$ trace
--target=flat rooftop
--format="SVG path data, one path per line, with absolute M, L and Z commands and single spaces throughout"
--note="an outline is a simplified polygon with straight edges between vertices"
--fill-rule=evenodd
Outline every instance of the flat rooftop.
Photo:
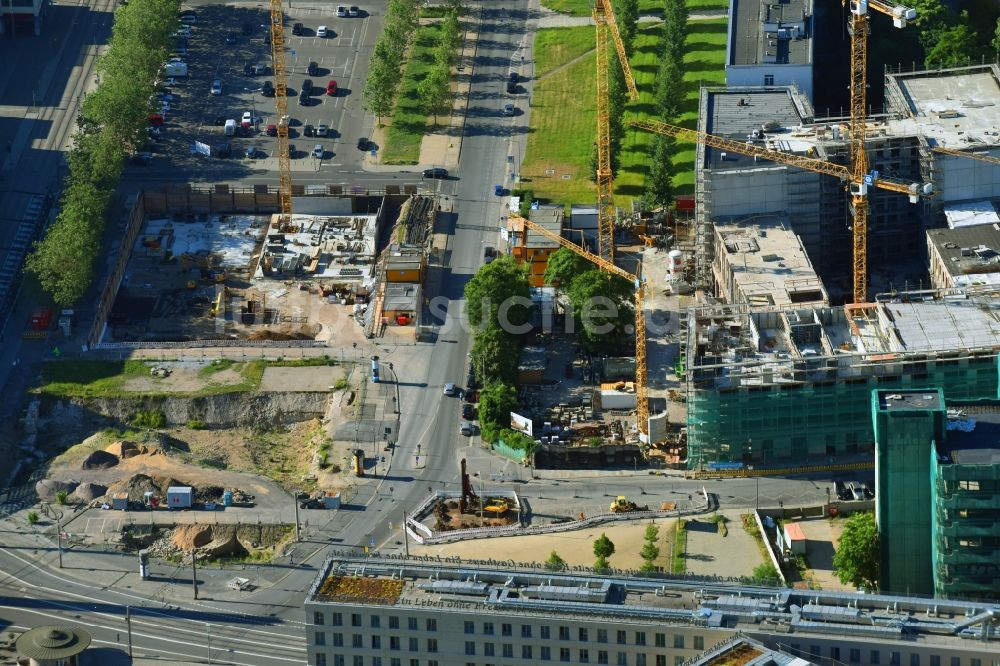
M 686 662 L 686 666 L 813 666 L 814 662 L 788 653 L 781 650 L 772 649 L 757 641 L 747 637 L 737 635 L 710 648 L 697 658 Z
M 828 305 L 828 296 L 808 257 L 797 234 L 793 232 L 786 216 L 777 214 L 751 216 L 747 219 L 737 218 L 715 218 L 714 223 L 715 232 L 725 249 L 724 262 L 730 272 L 734 284 L 745 302 L 755 305 L 773 305 L 782 306 L 811 303 Z
M 937 445 L 938 453 L 946 455 L 947 462 L 970 465 L 1000 465 L 1000 404 L 989 410 L 968 415 L 964 414 L 960 405 L 949 411 L 946 441 Z
M 1000 229 L 991 224 L 983 224 L 972 226 L 963 226 L 952 229 L 934 229 L 927 231 L 927 236 L 949 274 L 953 276 L 970 276 L 974 281 L 982 275 L 1000 273 Z
M 644 578 L 639 574 L 619 577 L 580 573 L 554 573 L 540 569 L 519 568 L 512 562 L 484 561 L 456 562 L 457 558 L 360 557 L 337 551 L 322 566 L 306 597 L 306 604 L 331 604 L 340 607 L 424 607 L 436 613 L 486 613 L 500 617 L 591 618 L 606 622 L 640 622 L 724 628 L 736 631 L 769 631 L 768 627 L 779 627 L 782 633 L 807 636 L 811 634 L 865 636 L 873 640 L 905 640 L 909 642 L 977 646 L 981 641 L 981 629 L 969 618 L 991 619 L 997 605 L 934 599 L 935 615 L 928 612 L 928 599 L 831 591 L 757 587 L 748 584 L 662 578 Z
M 780 3 L 764 2 L 760 0 L 733 0 L 730 41 L 729 64 L 737 66 L 772 64 L 808 64 L 811 60 L 811 21 L 812 5 L 811 0 L 789 0 Z
M 820 381 L 872 375 L 872 364 L 894 363 L 909 355 L 961 353 L 966 354 L 994 355 L 1000 346 L 1000 294 L 973 294 L 952 290 L 944 292 L 900 293 L 893 300 L 859 306 L 751 309 L 744 305 L 707 306 L 689 310 L 687 348 L 700 351 L 688 364 L 699 380 L 710 379 L 717 388 Z
M 273 216 L 255 274 L 255 278 L 297 279 L 315 278 L 338 283 L 363 282 L 370 278 L 374 268 L 376 232 L 376 215 L 346 215 L 334 216 L 312 215 L 292 215 L 290 229 L 282 230 L 276 227 L 278 216 Z
M 755 133 L 763 131 L 769 143 L 768 147 L 792 153 L 805 154 L 812 145 L 801 141 L 799 127 L 813 118 L 811 108 L 803 96 L 786 88 L 735 88 L 725 89 L 714 88 L 703 91 L 703 107 L 705 132 L 742 141 L 746 140 Z M 767 165 L 784 167 L 775 163 L 705 147 L 705 166 L 714 169 L 756 167 Z
M 565 215 L 562 207 L 542 207 L 531 210 L 530 217 L 531 221 L 558 236 L 562 235 L 563 223 Z M 529 248 L 559 248 L 559 243 L 546 237 L 533 229 L 527 229 L 525 246 Z
M 943 209 L 949 229 L 954 229 L 979 225 L 1000 223 L 1000 218 L 993 203 L 987 200 L 977 200 L 979 201 L 949 202 L 944 204 Z
M 889 412 L 918 411 L 930 411 L 943 409 L 942 395 L 937 391 L 919 391 L 887 390 L 878 392 L 879 409 Z

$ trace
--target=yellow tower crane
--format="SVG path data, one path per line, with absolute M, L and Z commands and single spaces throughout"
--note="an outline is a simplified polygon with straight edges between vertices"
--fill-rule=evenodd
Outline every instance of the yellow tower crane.
M 290 163 L 288 130 L 289 120 L 287 104 L 287 86 L 284 50 L 285 42 L 283 27 L 284 17 L 281 0 L 270 0 L 271 24 L 271 44 L 274 79 L 276 114 L 278 118 L 277 129 L 277 144 L 279 175 L 279 196 L 280 214 L 278 228 L 285 229 L 291 226 L 292 202 L 291 188 L 292 184 Z
M 638 94 L 610 0 L 596 0 L 592 13 L 596 28 L 596 86 L 597 128 L 596 139 L 598 160 L 596 174 L 598 225 L 598 245 L 600 256 L 609 261 L 614 259 L 613 239 L 616 215 L 613 194 L 613 179 L 611 165 L 610 116 L 608 48 L 608 33 L 611 34 L 623 72 L 630 99 L 638 100 Z
M 524 218 L 519 220 L 527 227 L 588 260 L 607 273 L 621 277 L 633 283 L 635 289 L 634 296 L 635 313 L 634 318 L 636 357 L 636 370 L 635 383 L 637 406 L 637 426 L 641 439 L 648 443 L 648 420 L 649 416 L 648 403 L 645 320 L 643 308 L 645 287 L 641 276 L 630 273 L 616 265 L 611 261 L 590 252 L 557 234 Z M 514 214 L 513 219 L 519 218 Z
M 967 158 L 994 164 L 1000 164 L 1000 158 L 992 155 L 986 152 L 968 152 L 964 150 L 957 149 L 940 146 L 932 147 L 932 152 L 958 157 Z M 971 149 L 980 146 L 970 146 Z M 981 146 L 985 148 L 987 146 Z

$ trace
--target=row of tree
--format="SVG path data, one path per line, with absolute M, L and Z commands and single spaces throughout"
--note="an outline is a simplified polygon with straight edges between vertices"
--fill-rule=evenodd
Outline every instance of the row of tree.
M 609 104 L 609 127 L 611 171 L 613 175 L 617 174 L 620 163 L 620 151 L 625 134 L 624 113 L 627 97 L 627 88 L 621 63 L 616 50 L 612 49 L 608 60 Z M 631 60 L 638 21 L 638 0 L 612 0 L 612 5 L 626 55 Z M 595 182 L 598 163 L 597 143 L 595 142 L 592 149 L 591 162 L 592 177 Z
M 663 122 L 674 123 L 681 110 L 684 97 L 684 55 L 687 27 L 688 11 L 684 0 L 665 0 L 664 17 L 660 42 L 660 65 L 658 69 L 654 94 L 654 110 Z M 672 159 L 674 138 L 655 134 L 649 146 L 649 170 L 646 181 L 643 202 L 645 208 L 652 209 L 670 206 L 674 196 Z
M 116 10 L 108 52 L 97 61 L 100 84 L 84 101 L 77 119 L 78 131 L 74 137 L 74 146 L 67 155 L 69 174 L 63 186 L 56 221 L 27 258 L 26 269 L 37 277 L 42 287 L 59 307 L 72 306 L 84 296 L 92 283 L 95 259 L 101 252 L 106 214 L 121 177 L 126 154 L 144 143 L 148 123 L 149 101 L 154 92 L 156 77 L 165 60 L 178 24 L 179 0 L 135 0 Z
M 419 18 L 421 0 L 389 0 L 383 31 L 375 45 L 367 78 L 362 91 L 362 106 L 379 120 L 391 114 L 396 93 L 400 80 L 400 71 L 413 36 L 416 32 Z
M 451 0 L 447 5 L 445 14 L 433 53 L 434 61 L 432 67 L 418 85 L 417 92 L 425 112 L 434 117 L 436 125 L 438 116 L 450 112 L 453 102 L 453 97 L 450 87 L 451 69 L 458 48 L 462 40 L 461 28 L 459 19 L 462 7 L 461 0 Z

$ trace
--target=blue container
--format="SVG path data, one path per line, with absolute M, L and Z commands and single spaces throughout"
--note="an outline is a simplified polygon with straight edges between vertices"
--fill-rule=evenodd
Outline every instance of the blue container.
M 233 495 L 232 491 L 226 490 L 223 494 L 223 504 L 226 508 L 232 506 L 233 500 Z

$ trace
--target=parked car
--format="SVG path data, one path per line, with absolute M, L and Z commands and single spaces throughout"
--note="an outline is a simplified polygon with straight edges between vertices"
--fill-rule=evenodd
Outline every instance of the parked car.
M 252 113 L 249 111 L 245 111 L 242 116 L 241 121 L 241 125 L 247 126 L 254 123 L 254 119 Z
M 423 170 L 422 174 L 423 178 L 432 179 L 444 179 L 448 178 L 448 173 L 447 169 L 438 167 L 436 168 L 431 168 Z
M 222 83 L 220 79 L 213 79 L 211 86 L 211 94 L 217 96 L 222 94 Z
M 326 90 L 326 94 L 329 96 L 336 96 L 338 89 L 336 80 L 329 80 Z
M 318 76 L 319 71 L 319 67 L 317 61 L 310 61 L 308 65 L 307 70 L 309 76 Z
M 348 17 L 359 17 L 360 13 L 359 7 L 353 5 L 348 7 Z
M 292 34 L 297 36 L 302 35 L 304 31 L 304 27 L 301 22 L 297 22 L 293 24 L 292 30 Z
M 275 94 L 275 90 L 273 85 L 271 81 L 265 81 L 262 87 L 262 95 L 265 97 L 273 97 Z
M 295 147 L 295 145 L 290 143 L 288 146 L 288 151 L 289 159 L 292 159 L 296 157 L 297 151 Z
M 467 403 L 463 403 L 462 408 L 462 419 L 469 421 L 476 419 L 476 410 L 474 405 Z
M 507 85 L 507 93 L 516 93 L 519 81 L 519 76 L 517 72 L 511 71 L 509 74 Z
M 307 106 L 309 103 L 309 95 L 303 91 L 299 94 L 298 102 L 300 106 Z
M 316 37 L 325 38 L 328 36 L 328 29 L 326 25 L 322 25 L 317 28 L 316 34 L 318 36 Z
M 318 124 L 315 129 L 315 136 L 320 137 L 327 137 L 329 133 L 329 127 L 325 124 Z
M 224 143 L 217 146 L 215 150 L 215 154 L 217 158 L 223 159 L 231 157 L 232 153 L 232 145 L 229 143 Z
M 365 151 L 369 150 L 371 144 L 368 138 L 364 137 L 360 137 L 357 141 L 357 148 L 360 150 Z
M 476 432 L 476 427 L 474 424 L 467 422 L 462 422 L 459 429 L 461 434 L 464 436 L 473 436 Z
M 457 393 L 457 389 L 454 383 L 445 383 L 443 387 L 443 393 L 445 396 L 454 397 Z
M 162 126 L 164 123 L 164 118 L 162 114 L 158 113 L 149 113 L 148 119 L 150 124 L 156 127 Z
M 324 157 L 325 152 L 322 144 L 316 144 L 312 152 L 312 155 L 314 158 L 321 159 Z
M 266 134 L 271 137 L 277 136 L 277 125 L 273 123 L 267 125 L 266 130 Z
M 347 6 L 342 5 L 338 5 L 336 9 L 336 17 L 347 17 L 348 13 Z
M 260 154 L 256 146 L 252 145 L 246 148 L 245 157 L 248 159 L 253 159 L 257 158 Z
M 315 136 L 315 130 L 314 126 L 310 124 L 306 124 L 303 128 L 303 135 L 307 137 L 311 137 Z
M 505 104 L 502 111 L 504 116 L 515 116 L 515 108 L 513 104 L 509 103 Z
M 179 14 L 179 19 L 182 23 L 191 24 L 197 22 L 197 16 L 195 11 L 191 10 L 184 10 Z
M 496 184 L 494 187 L 494 194 L 497 196 L 503 196 L 505 192 L 504 186 L 501 184 Z
M 313 87 L 313 83 L 311 79 L 304 79 L 301 89 L 301 94 L 307 95 L 307 96 L 311 94 Z

